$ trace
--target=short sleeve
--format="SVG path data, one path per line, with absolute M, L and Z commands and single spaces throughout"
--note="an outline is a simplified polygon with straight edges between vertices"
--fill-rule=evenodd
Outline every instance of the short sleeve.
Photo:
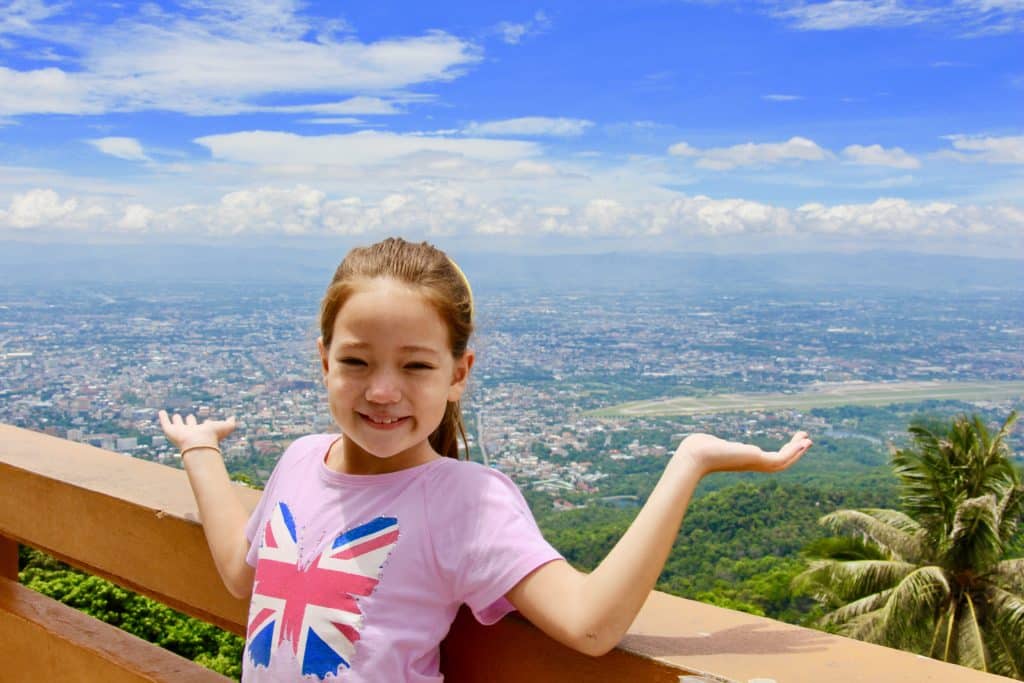
M 246 559 L 247 564 L 255 568 L 257 563 L 260 537 L 260 531 L 267 517 L 267 508 L 274 499 L 277 486 L 287 463 L 303 441 L 311 437 L 305 437 L 291 443 L 279 459 L 265 486 L 260 499 L 250 515 L 245 530 L 246 538 L 250 544 Z
M 542 565 L 561 558 L 560 554 L 544 539 L 521 492 L 507 476 L 493 469 L 474 463 L 456 463 L 461 471 L 447 484 L 444 496 L 439 496 L 444 528 L 440 534 L 433 534 L 438 545 L 439 562 L 451 581 L 454 598 L 470 607 L 478 621 L 485 625 L 494 623 L 514 608 L 503 596 L 527 575 Z

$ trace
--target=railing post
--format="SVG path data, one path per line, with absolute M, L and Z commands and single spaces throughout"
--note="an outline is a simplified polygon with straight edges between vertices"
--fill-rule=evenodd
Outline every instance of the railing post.
M 0 536 L 0 577 L 7 578 L 17 582 L 18 579 L 19 551 L 19 547 L 17 542 L 6 537 Z

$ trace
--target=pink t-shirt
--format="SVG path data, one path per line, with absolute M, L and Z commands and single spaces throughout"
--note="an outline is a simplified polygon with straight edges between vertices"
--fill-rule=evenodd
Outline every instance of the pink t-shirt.
M 504 474 L 478 464 L 442 458 L 402 471 L 377 475 L 345 475 L 326 468 L 324 458 L 336 434 L 305 436 L 292 444 L 279 461 L 246 528 L 251 545 L 247 561 L 256 568 L 243 665 L 243 682 L 312 680 L 440 682 L 439 648 L 462 602 L 469 606 L 480 623 L 492 624 L 514 608 L 503 596 L 534 568 L 561 557 L 543 538 L 519 490 Z

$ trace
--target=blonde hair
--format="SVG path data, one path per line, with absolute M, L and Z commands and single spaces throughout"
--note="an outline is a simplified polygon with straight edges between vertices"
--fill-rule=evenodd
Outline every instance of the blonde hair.
M 417 287 L 439 314 L 447 329 L 449 344 L 453 358 L 460 359 L 466 351 L 473 328 L 473 300 L 468 281 L 459 267 L 442 251 L 426 242 L 411 243 L 399 238 L 389 238 L 372 245 L 352 249 L 337 268 L 321 303 L 320 328 L 324 347 L 330 347 L 335 319 L 342 306 L 355 291 L 359 282 L 382 277 L 392 279 Z M 460 436 L 468 456 L 468 443 L 459 400 L 447 403 L 441 423 L 429 437 L 430 444 L 442 456 L 458 458 Z

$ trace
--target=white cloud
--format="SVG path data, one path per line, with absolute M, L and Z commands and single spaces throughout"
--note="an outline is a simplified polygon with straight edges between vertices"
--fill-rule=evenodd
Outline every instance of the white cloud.
M 7 210 L 0 218 L 6 226 L 16 229 L 28 229 L 58 223 L 72 215 L 79 206 L 78 202 L 74 199 L 62 201 L 57 193 L 51 189 L 35 189 L 22 194 L 14 195 Z
M 419 84 L 450 80 L 481 59 L 478 48 L 465 40 L 440 32 L 362 43 L 350 35 L 308 37 L 314 26 L 297 13 L 295 2 L 262 3 L 243 1 L 221 3 L 193 1 L 194 16 L 168 14 L 151 4 L 132 17 L 107 25 L 70 24 L 46 26 L 44 39 L 71 47 L 78 56 L 76 70 L 46 69 L 32 71 L 0 70 L 0 116 L 33 113 L 97 113 L 112 111 L 166 110 L 198 115 L 261 111 L 306 112 L 341 115 L 395 113 L 394 103 L 422 99 L 404 91 Z M 260 101 L 268 95 L 313 101 L 274 107 Z M 342 102 L 316 102 L 316 98 L 335 97 L 341 93 L 356 96 Z
M 827 159 L 832 155 L 809 139 L 796 136 L 784 142 L 774 143 L 747 143 L 735 145 L 730 147 L 698 149 L 685 142 L 677 143 L 668 148 L 669 153 L 675 156 L 697 157 L 697 167 L 715 170 L 729 170 L 737 167 L 770 165 L 788 161 L 815 161 Z
M 89 87 L 78 77 L 67 73 L 55 67 L 26 71 L 17 71 L 0 65 L 0 116 L 13 116 L 41 112 L 61 114 L 88 114 L 99 113 L 105 108 L 98 94 L 90 92 Z
M 525 22 L 501 22 L 496 27 L 496 31 L 501 37 L 506 44 L 517 45 L 526 37 L 538 34 L 550 29 L 551 25 L 551 21 L 544 11 L 536 11 L 532 19 Z
M 955 0 L 943 3 L 928 3 L 911 0 L 827 0 L 823 2 L 809 2 L 805 0 L 786 0 L 769 4 L 769 11 L 775 16 L 789 21 L 793 27 L 802 30 L 819 30 L 824 31 L 866 28 L 893 28 L 925 23 L 947 25 L 970 36 L 1019 31 L 1023 28 L 1024 3 L 1017 0 Z
M 899 0 L 829 0 L 817 3 L 799 2 L 776 10 L 776 16 L 791 20 L 794 27 L 806 30 L 835 30 L 873 26 L 878 27 L 904 26 L 925 21 L 935 14 L 935 10 L 923 7 L 909 7 Z
M 306 113 L 328 115 L 389 115 L 401 113 L 394 100 L 386 100 L 378 97 L 358 96 L 340 102 L 266 107 L 253 106 L 250 110 L 255 111 L 270 111 L 284 113 Z M 416 98 L 406 97 L 403 101 L 410 101 L 414 100 L 424 101 L 431 98 L 421 97 Z
M 949 202 L 910 202 L 901 198 L 884 198 L 868 204 L 807 204 L 795 209 L 737 198 L 672 195 L 657 201 L 595 195 L 583 200 L 556 203 L 526 200 L 519 196 L 487 197 L 448 181 L 418 181 L 381 195 L 330 194 L 309 185 L 263 186 L 229 192 L 209 203 L 192 203 L 160 209 L 133 202 L 124 204 L 111 199 L 63 199 L 52 189 L 38 189 L 13 197 L 7 211 L 0 210 L 0 234 L 34 228 L 39 231 L 70 230 L 80 233 L 149 234 L 183 237 L 264 235 L 286 238 L 299 236 L 401 234 L 416 236 L 501 237 L 542 239 L 548 236 L 618 240 L 672 250 L 699 244 L 736 245 L 736 239 L 759 240 L 758 244 L 826 246 L 830 244 L 900 247 L 924 243 L 956 249 L 965 245 L 997 254 L 1020 247 L 1024 228 L 1024 208 L 1012 205 L 959 205 Z
M 148 228 L 150 223 L 155 215 L 154 211 L 142 205 L 134 204 L 126 207 L 123 215 L 117 224 L 118 229 L 128 232 L 144 232 Z
M 1010 136 L 1000 137 L 965 135 L 952 135 L 944 138 L 950 140 L 955 151 L 944 151 L 938 154 L 942 156 L 968 162 L 978 162 L 1016 164 L 1024 164 L 1024 136 Z
M 784 102 L 802 100 L 804 96 L 788 94 L 768 94 L 762 96 L 762 99 L 770 101 Z
M 808 204 L 798 208 L 796 214 L 807 229 L 820 233 L 871 236 L 910 236 L 921 238 L 939 235 L 978 235 L 1002 231 L 1010 235 L 1024 227 L 1024 212 L 1019 207 L 1007 206 L 985 207 L 968 206 L 963 207 L 947 202 L 933 202 L 915 205 L 901 198 L 884 198 L 867 205 L 839 205 L 828 207 L 818 204 Z
M 700 155 L 701 151 L 684 141 L 671 145 L 668 149 L 668 153 L 674 156 L 692 157 Z
M 887 149 L 877 144 L 866 146 L 854 144 L 846 147 L 842 152 L 843 156 L 848 162 L 860 165 L 885 166 L 894 168 L 909 169 L 919 168 L 921 164 L 919 160 L 905 152 L 901 147 L 895 147 Z
M 106 137 L 97 139 L 88 140 L 88 142 L 102 152 L 111 156 L 127 160 L 142 161 L 149 160 L 138 140 L 130 137 Z
M 0 35 L 32 35 L 36 33 L 36 24 L 45 20 L 61 11 L 61 6 L 54 4 L 49 6 L 41 0 L 13 0 L 0 9 Z
M 320 118 L 305 119 L 301 121 L 306 124 L 323 125 L 332 125 L 361 126 L 366 125 L 365 120 L 353 117 L 324 117 Z
M 478 136 L 518 136 L 537 137 L 541 136 L 564 137 L 573 137 L 582 135 L 585 131 L 593 125 L 592 121 L 583 119 L 540 117 L 522 117 L 516 118 L 469 124 L 464 131 L 465 135 Z
M 286 132 L 250 131 L 196 138 L 195 142 L 207 148 L 216 159 L 249 164 L 275 165 L 286 164 L 308 164 L 344 166 L 354 166 L 378 164 L 413 155 L 429 153 L 458 156 L 485 161 L 499 161 L 516 160 L 539 154 L 539 149 L 533 142 L 468 138 L 455 138 L 397 134 L 388 132 L 363 131 L 347 134 L 315 136 L 303 136 Z

